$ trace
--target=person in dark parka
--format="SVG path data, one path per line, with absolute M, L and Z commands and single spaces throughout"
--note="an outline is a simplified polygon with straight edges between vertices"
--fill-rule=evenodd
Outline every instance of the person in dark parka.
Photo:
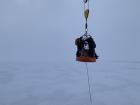
M 90 57 L 96 57 L 94 58 L 98 59 L 98 56 L 95 51 L 96 45 L 95 41 L 93 39 L 90 35 L 86 36 L 81 36 L 81 37 L 76 39 L 75 42 L 76 46 L 77 44 L 77 49 L 76 56 L 78 57 L 82 56 L 83 53 L 81 52 L 85 52 L 87 56 L 88 55 Z M 85 48 L 86 45 L 86 50 Z

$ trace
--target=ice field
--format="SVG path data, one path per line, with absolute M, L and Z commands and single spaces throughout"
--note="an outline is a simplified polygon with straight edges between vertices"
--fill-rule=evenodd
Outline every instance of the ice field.
M 70 63 L 71 62 L 59 63 L 57 62 L 53 64 L 51 63 L 29 63 L 25 63 L 0 63 L 0 105 L 90 105 L 88 90 L 87 78 L 86 73 L 85 64 L 76 62 Z M 139 105 L 140 101 L 140 73 L 140 62 L 138 61 L 131 62 L 123 61 L 109 61 L 107 62 L 102 62 L 92 63 L 88 64 L 90 76 L 91 89 L 93 102 L 93 105 Z

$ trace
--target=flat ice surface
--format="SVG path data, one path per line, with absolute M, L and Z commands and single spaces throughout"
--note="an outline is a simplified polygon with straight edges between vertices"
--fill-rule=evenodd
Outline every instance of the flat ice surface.
M 73 62 L 57 63 L 59 62 L 51 63 L 23 63 L 18 62 L 16 63 L 0 63 L 0 105 L 90 105 L 87 80 L 85 65 L 84 63 Z M 91 89 L 92 93 L 93 105 L 140 105 L 140 62 L 117 61 L 115 62 L 102 62 L 92 63 L 88 64 L 90 76 Z

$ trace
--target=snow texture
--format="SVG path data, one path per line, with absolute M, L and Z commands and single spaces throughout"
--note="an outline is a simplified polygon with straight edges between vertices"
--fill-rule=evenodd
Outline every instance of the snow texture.
M 54 64 L 50 63 L 29 63 L 0 63 L 0 105 L 90 105 L 87 80 L 85 65 L 84 63 L 79 63 L 75 62 L 71 63 L 58 63 Z M 104 62 L 90 63 L 88 64 L 89 70 L 90 79 L 92 96 L 93 101 L 93 105 L 139 105 L 140 101 L 140 76 L 139 78 L 140 70 L 140 62 L 125 62 L 118 61 L 114 62 Z
M 74 43 L 75 39 L 84 34 L 85 20 L 83 14 L 83 0 L 0 0 L 0 105 L 90 105 L 88 89 L 88 83 L 85 64 L 81 63 L 75 62 L 75 57 L 76 47 Z M 97 46 L 96 51 L 99 56 L 97 63 L 92 63 L 88 64 L 89 70 L 93 105 L 140 105 L 140 48 L 138 47 L 140 44 L 140 0 L 90 0 L 90 13 L 88 23 L 89 29 L 89 33 L 94 39 Z

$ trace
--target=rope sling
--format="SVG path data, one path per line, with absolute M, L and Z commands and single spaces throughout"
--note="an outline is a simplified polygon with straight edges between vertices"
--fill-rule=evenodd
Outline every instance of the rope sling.
M 85 23 L 85 32 L 87 35 L 88 29 L 88 22 L 89 10 L 89 0 L 84 0 L 84 11 Z
M 89 0 L 83 0 L 84 2 L 84 10 L 85 24 L 85 33 L 87 36 L 88 30 L 88 23 L 89 9 Z M 92 98 L 91 87 L 90 82 L 89 71 L 87 63 L 85 63 L 86 68 L 87 72 L 88 83 L 89 95 L 90 102 L 92 105 Z

